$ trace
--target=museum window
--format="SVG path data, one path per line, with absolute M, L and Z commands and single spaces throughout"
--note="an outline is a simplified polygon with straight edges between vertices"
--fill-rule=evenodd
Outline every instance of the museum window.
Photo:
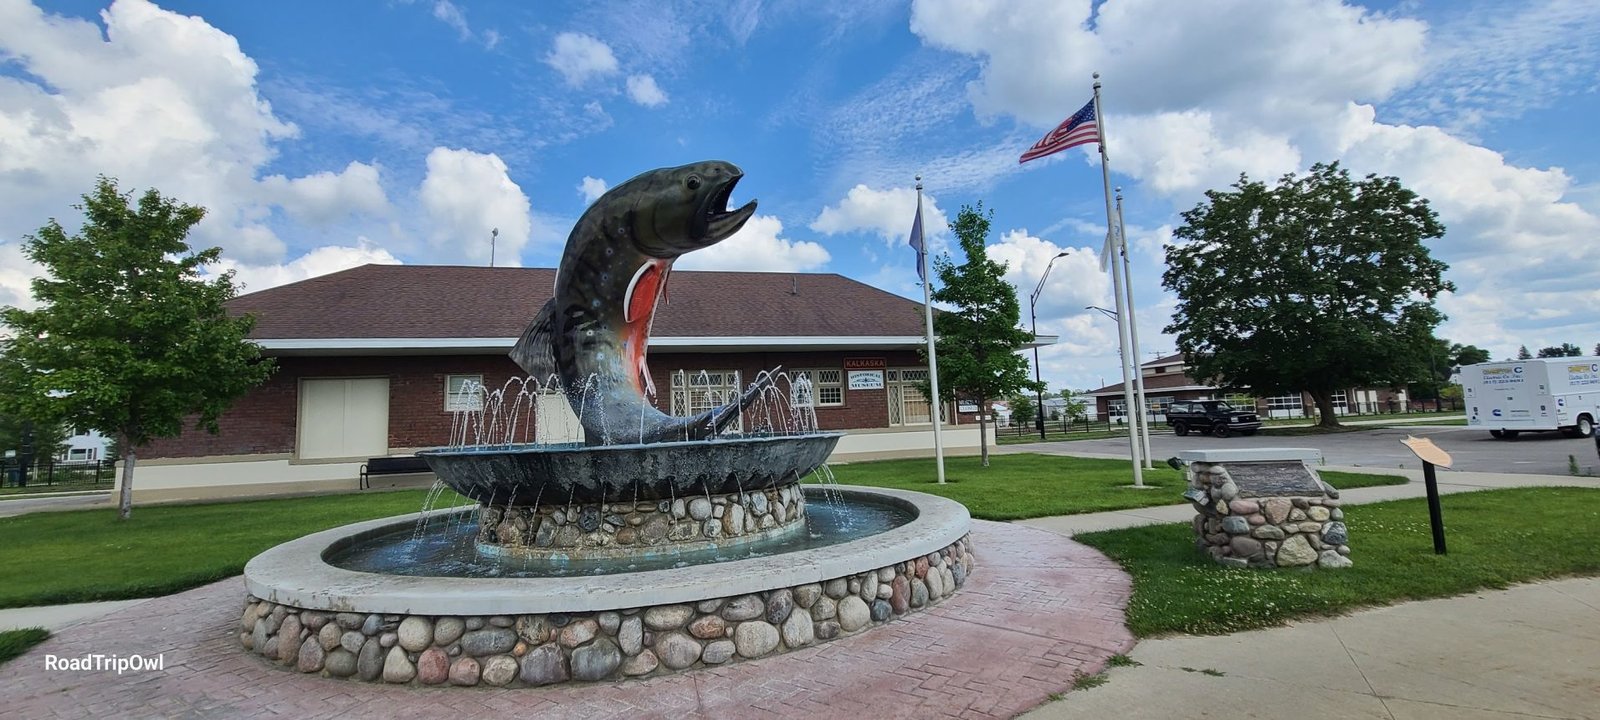
M 813 405 L 819 407 L 844 405 L 843 370 L 828 368 L 808 368 L 789 371 L 791 386 L 791 403 L 795 405 Z M 799 397 L 797 393 L 802 377 L 809 382 L 811 390 L 810 403 L 802 402 L 803 398 Z
M 706 370 L 692 371 L 678 370 L 671 374 L 671 390 L 670 413 L 675 416 L 685 417 L 694 416 L 719 406 L 737 402 L 742 385 L 739 370 Z M 742 418 L 727 426 L 728 431 L 742 431 Z
M 481 411 L 483 406 L 483 376 L 479 374 L 453 374 L 446 377 L 444 410 L 448 412 Z

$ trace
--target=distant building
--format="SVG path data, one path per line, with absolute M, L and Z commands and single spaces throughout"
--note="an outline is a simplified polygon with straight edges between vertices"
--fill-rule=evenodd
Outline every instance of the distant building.
M 1246 388 L 1223 388 L 1197 380 L 1188 374 L 1189 369 L 1181 354 L 1171 354 L 1145 363 L 1140 367 L 1152 422 L 1165 422 L 1165 408 L 1173 402 L 1182 400 L 1225 399 L 1235 406 L 1255 408 L 1260 415 L 1271 418 L 1310 418 L 1316 415 L 1315 403 L 1308 393 L 1293 393 L 1259 398 Z M 1405 388 L 1369 388 L 1342 389 L 1333 394 L 1335 414 L 1372 414 L 1405 410 L 1409 404 Z M 1122 384 L 1117 382 L 1089 393 L 1102 415 L 1114 423 L 1122 421 L 1127 416 Z
M 65 446 L 56 456 L 56 461 L 69 462 L 96 462 L 113 458 L 108 457 L 109 440 L 97 431 L 84 429 L 74 429 L 69 437 L 65 441 Z

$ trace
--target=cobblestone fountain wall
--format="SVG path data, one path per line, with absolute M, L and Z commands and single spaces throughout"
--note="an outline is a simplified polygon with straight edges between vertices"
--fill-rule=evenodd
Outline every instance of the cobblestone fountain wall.
M 481 549 L 519 556 L 546 556 L 595 557 L 636 555 L 642 549 L 687 549 L 704 546 L 730 546 L 800 531 L 805 527 L 805 495 L 796 482 L 781 487 L 728 494 L 713 494 L 652 501 L 526 506 L 487 506 L 480 509 L 478 542 Z
M 575 681 L 604 681 L 643 677 L 763 657 L 858 633 L 937 604 L 963 586 L 975 566 L 969 535 L 939 551 L 869 572 L 755 594 L 604 612 L 482 616 L 433 616 L 326 612 L 301 609 L 247 597 L 239 622 L 238 641 L 270 661 L 303 673 L 397 684 L 476 686 L 538 686 Z
M 1198 509 L 1193 524 L 1197 548 L 1227 567 L 1299 567 L 1342 568 L 1351 566 L 1349 541 L 1338 491 L 1320 479 L 1312 468 L 1300 466 L 1310 478 L 1291 494 L 1278 495 L 1297 483 L 1272 483 L 1236 482 L 1226 463 L 1191 462 L 1187 468 L 1188 488 L 1184 495 Z M 1239 470 L 1266 463 L 1240 464 L 1233 466 Z M 1290 463 L 1280 463 L 1286 471 L 1294 471 Z

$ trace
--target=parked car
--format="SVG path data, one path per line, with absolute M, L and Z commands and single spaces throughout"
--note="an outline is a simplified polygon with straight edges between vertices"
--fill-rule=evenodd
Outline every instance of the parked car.
M 1177 436 L 1186 436 L 1191 430 L 1207 433 L 1219 438 L 1225 437 L 1234 432 L 1244 435 L 1253 435 L 1262 425 L 1255 410 L 1236 408 L 1224 400 L 1174 401 L 1166 411 L 1167 423 Z

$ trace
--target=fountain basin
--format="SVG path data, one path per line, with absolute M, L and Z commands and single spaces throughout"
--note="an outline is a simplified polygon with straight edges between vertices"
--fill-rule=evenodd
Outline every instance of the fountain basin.
M 827 460 L 843 432 L 823 432 L 798 435 L 746 436 L 693 441 L 589 446 L 577 443 L 557 445 L 538 444 L 418 451 L 440 480 L 459 493 L 489 506 L 524 506 L 543 504 L 598 503 L 621 500 L 656 500 L 699 495 L 724 495 L 772 488 L 797 482 Z
M 933 605 L 954 594 L 974 569 L 967 510 L 954 501 L 915 492 L 840 486 L 836 493 L 846 501 L 895 505 L 916 514 L 909 522 L 880 533 L 819 548 L 705 564 L 577 577 L 484 578 L 402 576 L 353 571 L 334 566 L 324 559 L 349 545 L 414 524 L 416 515 L 360 523 L 311 535 L 274 547 L 251 560 L 244 572 L 249 594 L 240 618 L 239 641 L 248 649 L 304 672 L 401 683 L 445 683 L 537 686 L 556 682 L 620 680 L 762 657 L 858 633 Z M 806 488 L 809 503 L 828 503 L 822 488 Z M 457 671 L 471 681 L 455 682 Z

